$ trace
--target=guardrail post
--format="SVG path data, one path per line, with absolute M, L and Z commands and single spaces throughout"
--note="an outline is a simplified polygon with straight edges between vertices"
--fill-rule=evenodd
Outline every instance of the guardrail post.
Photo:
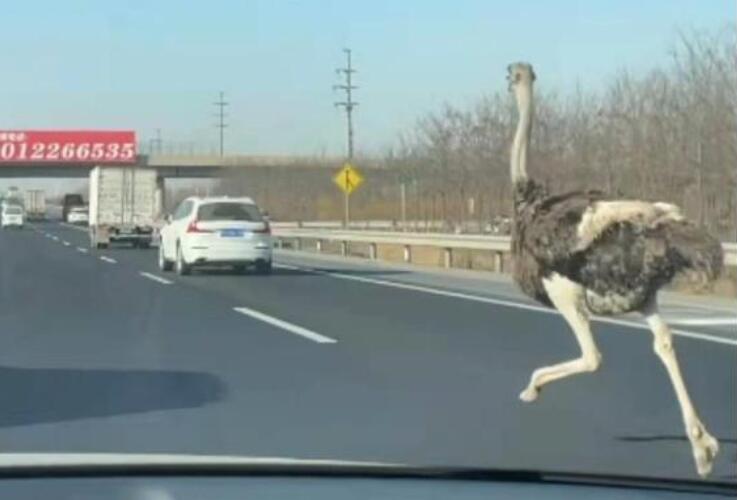
M 502 273 L 503 271 L 503 253 L 498 251 L 494 253 L 494 271 L 498 273 Z
M 372 261 L 377 259 L 377 247 L 376 243 L 370 243 L 369 248 L 369 257 Z
M 412 261 L 411 250 L 411 246 L 409 245 L 404 245 L 404 253 L 403 251 L 404 262 L 410 263 Z
M 348 242 L 346 241 L 341 241 L 341 255 L 343 256 L 347 256 L 348 254 Z
M 452 266 L 452 249 L 450 248 L 445 248 L 443 252 L 444 257 L 443 262 L 444 260 L 444 267 L 447 268 L 451 268 Z
M 318 239 L 316 242 L 316 250 L 318 253 L 322 252 L 322 240 Z
M 295 241 L 295 250 L 300 251 L 302 248 L 302 239 L 299 237 L 297 237 Z

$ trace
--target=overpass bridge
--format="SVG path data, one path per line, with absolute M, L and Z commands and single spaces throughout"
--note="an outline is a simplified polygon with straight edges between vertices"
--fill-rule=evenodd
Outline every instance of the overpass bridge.
M 185 156 L 179 155 L 155 155 L 138 155 L 136 166 L 147 169 L 155 169 L 161 178 L 212 178 L 221 176 L 224 172 L 240 170 L 283 169 L 299 171 L 310 170 L 336 170 L 345 160 L 340 157 L 325 157 L 321 158 L 286 155 L 234 155 L 230 156 L 204 155 Z M 89 171 L 97 165 L 93 163 L 78 163 L 21 162 L 0 164 L 0 178 L 85 178 L 89 176 Z M 364 160 L 360 162 L 361 169 L 382 169 L 377 161 Z

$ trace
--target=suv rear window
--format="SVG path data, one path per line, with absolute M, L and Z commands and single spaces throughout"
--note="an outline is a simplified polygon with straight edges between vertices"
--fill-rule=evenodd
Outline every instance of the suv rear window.
M 263 218 L 257 206 L 253 204 L 229 202 L 218 202 L 201 205 L 198 210 L 197 219 L 201 221 L 220 221 L 224 220 L 243 221 L 261 222 Z

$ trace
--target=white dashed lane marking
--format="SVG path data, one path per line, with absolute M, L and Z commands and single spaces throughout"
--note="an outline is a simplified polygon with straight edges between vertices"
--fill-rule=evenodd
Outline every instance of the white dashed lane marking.
M 264 322 L 305 338 L 317 343 L 328 344 L 336 343 L 336 340 L 322 335 L 310 330 L 265 314 L 246 307 L 237 307 L 233 309 L 240 313 L 260 321 Z
M 144 277 L 162 284 L 169 285 L 173 283 L 173 282 L 169 280 L 151 273 L 145 272 L 140 272 L 139 274 Z

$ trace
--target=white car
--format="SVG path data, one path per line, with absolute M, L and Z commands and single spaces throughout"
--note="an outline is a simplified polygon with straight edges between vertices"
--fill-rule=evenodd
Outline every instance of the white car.
M 67 222 L 71 224 L 79 224 L 83 225 L 89 223 L 89 212 L 87 207 L 74 207 L 69 210 L 67 217 Z
M 8 227 L 23 228 L 24 224 L 24 211 L 21 206 L 15 205 L 3 204 L 0 214 L 0 225 L 4 228 Z
M 167 220 L 166 224 L 160 231 L 159 256 L 159 268 L 165 271 L 175 268 L 178 274 L 188 274 L 194 266 L 233 266 L 239 273 L 252 266 L 260 274 L 270 274 L 272 269 L 272 241 L 269 223 L 264 218 L 262 213 L 252 199 L 245 197 L 192 197 L 184 200 Z

